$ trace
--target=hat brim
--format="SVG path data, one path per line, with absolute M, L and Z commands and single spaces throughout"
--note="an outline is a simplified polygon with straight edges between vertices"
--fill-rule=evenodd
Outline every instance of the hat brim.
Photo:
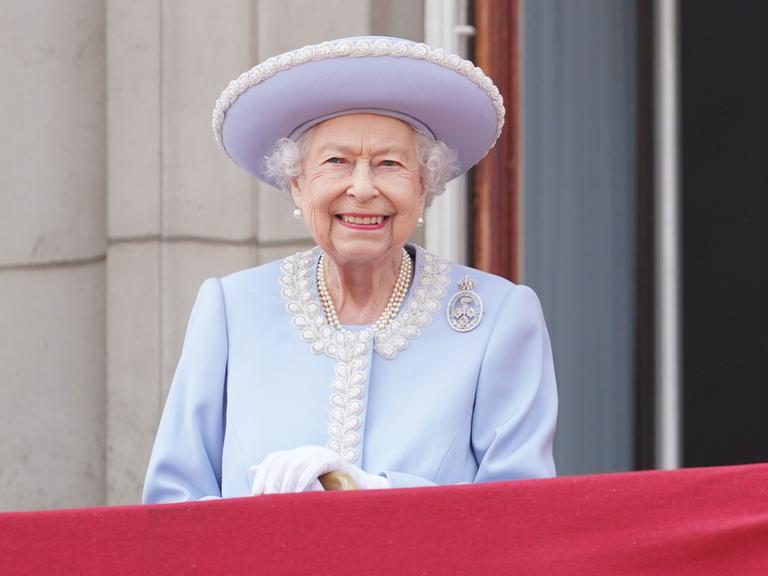
M 447 66 L 448 55 L 441 50 L 442 65 L 428 59 L 384 54 L 348 55 L 313 59 L 288 66 L 248 87 L 248 77 L 240 79 L 242 91 L 233 98 L 225 92 L 220 100 L 232 100 L 220 121 L 220 143 L 231 158 L 244 169 L 265 181 L 263 161 L 279 138 L 299 135 L 295 131 L 312 125 L 314 120 L 367 110 L 398 117 L 420 128 L 426 127 L 436 139 L 443 141 L 457 152 L 459 169 L 455 176 L 469 169 L 481 159 L 494 144 L 503 123 L 503 104 L 497 90 L 480 69 L 454 57 Z M 272 64 L 279 68 L 281 61 L 279 56 Z M 410 48 L 424 44 L 408 43 Z M 213 124 L 216 131 L 216 110 Z

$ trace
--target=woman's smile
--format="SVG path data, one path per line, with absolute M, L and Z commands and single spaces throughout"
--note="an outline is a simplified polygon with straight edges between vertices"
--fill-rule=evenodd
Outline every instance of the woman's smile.
M 336 214 L 336 219 L 343 225 L 350 228 L 358 230 L 379 230 L 385 227 L 390 217 L 386 215 L 351 213 Z

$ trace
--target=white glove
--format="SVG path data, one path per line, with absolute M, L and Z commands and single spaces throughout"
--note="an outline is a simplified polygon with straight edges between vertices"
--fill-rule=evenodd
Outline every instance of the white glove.
M 327 448 L 319 446 L 304 446 L 291 450 L 271 453 L 257 466 L 252 466 L 249 471 L 249 475 L 252 479 L 251 490 L 252 495 L 298 492 L 323 489 L 318 479 L 323 474 L 337 470 L 349 474 L 360 489 L 385 488 L 389 487 L 388 481 L 383 477 L 366 473 L 358 467 L 341 462 L 337 453 Z

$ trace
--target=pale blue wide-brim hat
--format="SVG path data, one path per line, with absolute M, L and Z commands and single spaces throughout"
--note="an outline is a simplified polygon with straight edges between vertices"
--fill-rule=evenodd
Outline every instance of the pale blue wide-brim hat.
M 454 149 L 458 156 L 458 170 L 454 177 L 468 170 L 483 158 L 493 146 L 502 130 L 505 112 L 502 97 L 491 79 L 470 61 L 441 49 L 403 39 L 386 37 L 354 37 L 308 46 L 272 57 L 251 69 L 229 84 L 217 101 L 213 113 L 213 129 L 216 140 L 232 160 L 259 179 L 269 182 L 264 173 L 264 160 L 277 140 L 284 137 L 297 138 L 312 126 L 327 119 L 346 114 L 366 112 L 391 116 L 404 121 Z

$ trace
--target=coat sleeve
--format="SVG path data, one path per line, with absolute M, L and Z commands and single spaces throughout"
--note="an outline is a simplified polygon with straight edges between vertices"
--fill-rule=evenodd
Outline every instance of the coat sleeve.
M 532 290 L 523 286 L 515 286 L 509 292 L 496 319 L 486 350 L 478 382 L 472 424 L 472 446 L 478 465 L 475 481 L 479 482 L 548 477 L 555 475 L 552 447 L 557 415 L 557 392 L 551 346 L 539 300 Z
M 208 279 L 202 284 L 190 317 L 182 352 L 158 429 L 144 485 L 143 503 L 177 502 L 221 497 L 222 456 L 225 424 L 227 363 L 228 349 L 226 319 L 223 293 L 219 279 Z
M 538 298 L 532 290 L 523 286 L 515 286 L 510 289 L 497 314 L 485 351 L 477 383 L 475 401 L 471 424 L 471 446 L 478 466 L 474 482 L 484 482 L 555 476 L 552 447 L 557 415 L 557 394 L 551 346 Z M 385 471 L 391 487 L 411 487 L 436 485 L 431 480 L 405 473 Z

